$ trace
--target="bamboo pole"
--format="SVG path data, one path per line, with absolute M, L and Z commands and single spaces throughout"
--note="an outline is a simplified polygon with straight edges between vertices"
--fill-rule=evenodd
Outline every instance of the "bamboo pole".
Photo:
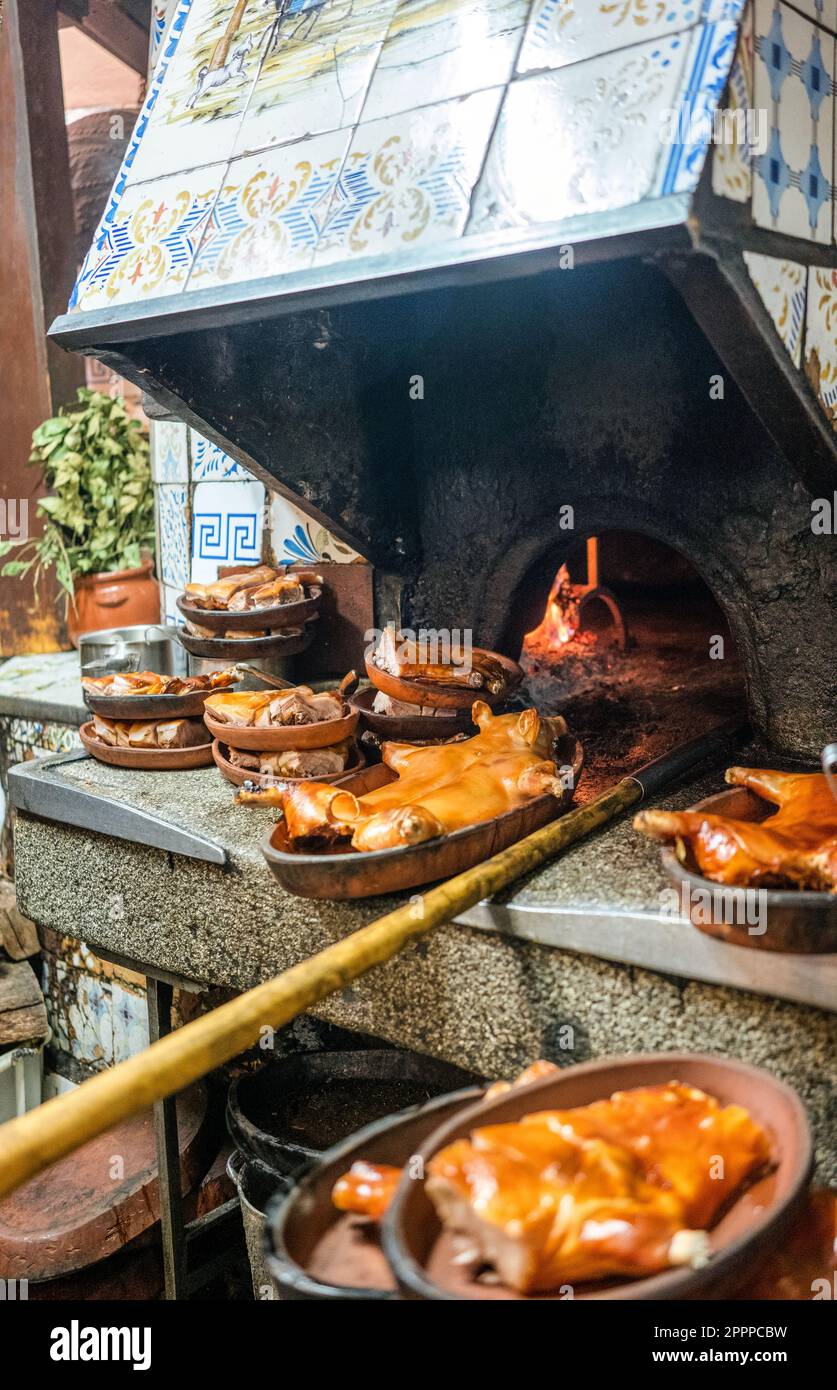
M 78 1088 L 49 1100 L 29 1113 L 0 1126 L 0 1198 L 76 1148 L 152 1104 L 179 1091 L 259 1042 L 264 1027 L 277 1028 L 395 954 L 406 944 L 505 887 L 642 799 L 642 787 L 635 779 L 627 777 L 586 806 L 566 814 L 479 865 L 426 892 L 333 945 L 152 1044 L 148 1049 L 82 1083 Z

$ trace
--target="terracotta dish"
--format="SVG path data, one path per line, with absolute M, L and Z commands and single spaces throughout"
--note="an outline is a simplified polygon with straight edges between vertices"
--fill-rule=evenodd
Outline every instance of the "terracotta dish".
M 460 688 L 446 687 L 417 680 L 403 680 L 381 669 L 367 655 L 365 661 L 367 676 L 374 686 L 393 699 L 414 704 L 469 711 L 475 700 L 483 700 L 492 707 L 508 698 L 522 681 L 523 673 L 518 663 L 499 653 L 490 653 L 506 672 L 509 681 L 496 695 L 479 688 Z
M 735 1196 L 709 1233 L 711 1257 L 701 1268 L 679 1267 L 639 1279 L 614 1279 L 575 1286 L 574 1297 L 588 1299 L 665 1300 L 722 1297 L 740 1286 L 765 1257 L 782 1245 L 805 1201 L 813 1163 L 813 1148 L 805 1111 L 795 1092 L 767 1072 L 739 1062 L 695 1054 L 659 1053 L 646 1056 L 604 1059 L 574 1067 L 457 1115 L 441 1127 L 418 1150 L 425 1171 L 434 1154 L 479 1127 L 513 1122 L 537 1111 L 582 1106 L 632 1088 L 664 1085 L 673 1080 L 696 1087 L 723 1104 L 740 1104 L 767 1134 L 773 1166 L 771 1171 Z M 454 1264 L 451 1238 L 442 1228 L 422 1181 L 404 1177 L 382 1224 L 383 1249 L 406 1297 L 416 1299 L 559 1299 L 562 1294 L 520 1295 L 501 1285 L 476 1281 L 465 1267 Z
M 79 729 L 79 735 L 85 748 L 92 757 L 101 762 L 118 767 L 159 771 L 170 770 L 180 770 L 208 766 L 212 764 L 212 745 L 208 737 L 206 743 L 178 749 L 162 749 L 115 747 L 109 746 L 94 736 L 92 721 L 88 721 Z
M 292 749 L 308 749 L 328 747 L 341 742 L 354 734 L 359 716 L 344 701 L 342 718 L 322 720 L 314 723 L 295 725 L 278 725 L 262 727 L 241 727 L 213 718 L 210 704 L 203 711 L 204 721 L 213 737 L 232 747 L 244 750 L 264 752 Z
M 280 780 L 284 782 L 307 779 L 276 778 L 238 767 L 229 761 L 229 749 L 227 743 L 216 737 L 211 746 L 213 760 L 225 778 L 234 785 L 241 787 L 248 783 L 259 787 L 271 785 Z M 365 767 L 365 759 L 361 750 L 355 747 L 350 765 L 341 772 L 318 777 L 317 781 L 329 783 L 338 783 L 355 776 Z
M 191 603 L 182 594 L 177 600 L 177 605 L 185 620 L 216 631 L 220 634 L 231 628 L 258 631 L 266 629 L 273 631 L 302 626 L 318 613 L 322 597 L 322 587 L 310 586 L 305 599 L 295 602 L 233 612 L 226 610 L 202 609 Z

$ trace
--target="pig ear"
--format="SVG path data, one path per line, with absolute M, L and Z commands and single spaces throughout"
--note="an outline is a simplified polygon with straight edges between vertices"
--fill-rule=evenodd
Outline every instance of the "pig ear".
M 527 709 L 520 714 L 517 724 L 517 731 L 527 744 L 532 745 L 536 742 L 540 731 L 541 723 L 540 717 L 535 709 Z
M 472 706 L 471 711 L 472 721 L 482 730 L 488 728 L 494 716 L 488 704 L 480 700 L 476 700 Z

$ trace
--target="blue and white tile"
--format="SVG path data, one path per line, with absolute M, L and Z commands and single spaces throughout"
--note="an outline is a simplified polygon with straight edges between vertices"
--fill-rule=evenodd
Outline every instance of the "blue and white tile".
M 744 252 L 744 259 L 751 279 L 770 315 L 779 337 L 796 367 L 801 364 L 802 337 L 805 320 L 807 270 L 805 266 L 785 259 Z
M 184 619 L 177 605 L 177 600 L 183 591 L 183 586 L 161 585 L 161 621 L 167 624 L 179 626 L 184 625 Z
M 88 311 L 182 292 L 223 178 L 224 166 L 217 165 L 128 188 L 111 223 L 101 232 L 86 259 L 76 287 L 76 308 Z
M 506 83 L 510 79 L 530 0 L 399 0 L 365 100 L 361 118 L 364 123 Z
M 472 189 L 479 173 L 485 146 L 494 123 L 501 93 L 497 88 L 465 98 L 418 109 L 392 118 L 360 125 L 354 135 L 315 256 L 315 264 L 387 252 L 400 252 L 460 236 L 467 220 Z
M 326 528 L 314 520 L 288 499 L 278 494 L 272 494 L 270 505 L 270 545 L 273 561 L 277 564 L 316 564 L 322 562 L 347 563 L 362 561 L 364 557 L 344 542 L 339 540 Z
M 208 481 L 249 480 L 252 476 L 249 471 L 230 456 L 219 446 L 192 429 L 191 439 L 192 479 L 197 482 Z
M 181 592 L 188 579 L 189 535 L 188 508 L 188 488 L 181 484 L 159 484 L 156 489 L 157 516 L 160 552 L 159 559 L 160 576 L 164 584 L 178 586 Z
M 194 583 L 210 583 L 217 578 L 219 567 L 240 564 L 258 563 L 261 559 L 265 506 L 265 490 L 262 484 L 254 481 L 202 482 L 195 485 L 192 506 L 192 545 L 191 578 Z
M 721 104 L 735 53 L 738 31 L 736 23 L 724 21 L 696 26 L 687 37 L 688 49 L 671 121 L 663 123 L 663 139 L 666 147 L 660 166 L 656 190 L 662 195 L 691 191 L 697 186 L 715 130 L 716 114 Z
M 828 268 L 810 267 L 808 289 L 804 354 L 804 366 L 805 374 L 817 398 L 833 429 L 837 432 L 837 271 Z
M 188 427 L 183 423 L 171 421 L 152 421 L 150 427 L 150 447 L 152 480 L 157 483 L 186 483 L 189 479 Z
M 334 130 L 351 128 L 358 121 L 366 91 L 398 0 L 293 0 L 282 16 L 263 22 L 260 49 L 264 56 L 233 151 L 235 157 Z M 255 12 L 264 16 L 266 10 L 260 5 Z
M 150 21 L 148 77 L 152 77 L 158 60 L 163 50 L 165 37 L 170 23 L 179 5 L 180 0 L 153 0 Z
M 535 0 L 526 31 L 517 66 L 518 73 L 560 67 L 683 31 L 702 21 L 738 20 L 746 0 Z
M 833 31 L 837 28 L 837 0 L 793 0 L 794 6 L 809 18 Z
M 752 194 L 752 163 L 755 153 L 765 152 L 768 135 L 768 111 L 755 109 L 754 96 L 753 12 L 752 5 L 747 5 L 740 21 L 734 59 L 730 71 L 726 97 L 722 138 L 715 137 L 712 155 L 712 191 L 717 196 L 741 203 L 750 203 Z
M 190 290 L 299 270 L 311 263 L 352 134 L 345 130 L 312 137 L 303 143 L 283 146 L 232 161 L 220 195 L 209 219 L 188 286 Z
M 834 160 L 834 101 L 835 39 L 778 0 L 757 0 L 755 14 L 755 105 L 770 112 L 769 148 L 754 159 L 753 218 L 760 226 L 816 242 L 830 242 L 832 237 L 832 191 Z
M 515 81 L 508 88 L 476 195 L 468 232 L 477 233 L 502 227 L 546 223 L 632 204 L 654 194 L 664 150 L 664 127 L 674 111 L 690 35 L 679 34 Z

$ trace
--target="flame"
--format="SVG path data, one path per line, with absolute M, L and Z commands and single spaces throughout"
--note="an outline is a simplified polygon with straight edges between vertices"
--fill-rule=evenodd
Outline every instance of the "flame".
M 571 581 L 568 568 L 565 563 L 559 570 L 551 589 L 544 616 L 538 627 L 526 635 L 526 642 L 545 646 L 551 649 L 563 646 L 572 640 L 579 628 L 579 617 L 578 602 Z

